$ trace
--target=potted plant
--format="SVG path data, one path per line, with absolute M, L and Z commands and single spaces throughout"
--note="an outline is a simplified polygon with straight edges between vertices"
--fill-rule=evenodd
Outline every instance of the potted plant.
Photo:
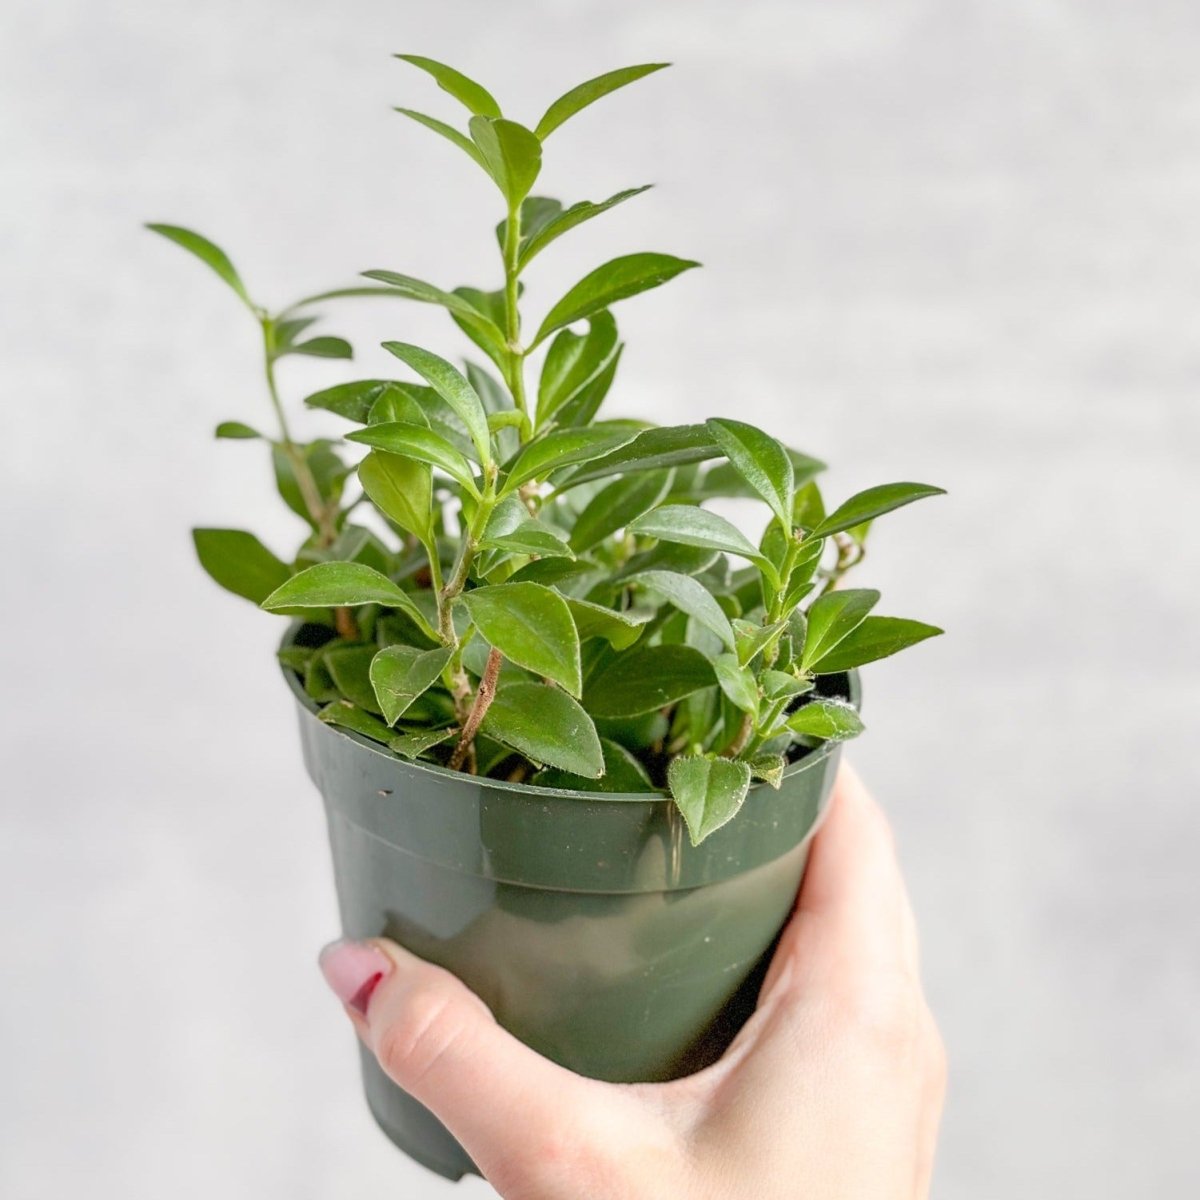
M 547 140 L 581 109 L 665 64 L 626 67 L 581 84 L 555 101 L 532 129 L 505 117 L 491 93 L 448 65 L 402 54 L 470 112 L 466 131 L 416 111 L 399 109 L 464 152 L 501 193 L 498 288 L 440 287 L 392 270 L 367 270 L 365 284 L 309 296 L 277 312 L 260 307 L 221 248 L 178 225 L 149 226 L 206 262 L 243 302 L 260 331 L 273 432 L 226 420 L 215 435 L 265 445 L 282 499 L 306 525 L 298 552 L 282 559 L 243 529 L 195 529 L 198 560 L 219 585 L 291 621 L 277 657 L 298 709 L 305 762 L 326 803 L 342 922 L 347 937 L 387 935 L 463 977 L 513 1033 L 581 1073 L 612 1080 L 667 1079 L 713 1060 L 751 1010 L 762 967 L 791 906 L 831 785 L 841 741 L 860 733 L 856 668 L 941 632 L 925 623 L 875 614 L 878 591 L 842 586 L 878 517 L 941 489 L 909 482 L 871 488 L 828 510 L 815 480 L 823 465 L 746 422 L 721 417 L 676 427 L 599 416 L 622 353 L 613 306 L 699 265 L 661 252 L 624 254 L 587 273 L 533 325 L 522 319 L 522 277 L 563 234 L 646 191 L 643 186 L 568 205 L 533 193 Z M 383 343 L 400 367 L 395 377 L 354 380 L 307 395 L 305 408 L 341 421 L 340 434 L 298 440 L 276 383 L 279 364 L 293 357 L 351 358 L 348 341 L 312 331 L 318 308 L 353 295 L 405 299 L 443 307 L 486 362 L 454 363 L 407 341 Z M 473 1166 L 448 1133 L 363 1057 L 369 1103 L 385 1132 L 414 1157 L 453 1179 Z M 717 497 L 751 497 L 762 504 L 756 540 L 705 505 Z

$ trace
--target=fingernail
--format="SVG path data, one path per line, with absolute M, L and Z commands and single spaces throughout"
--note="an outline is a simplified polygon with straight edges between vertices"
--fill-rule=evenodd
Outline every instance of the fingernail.
M 382 952 L 370 944 L 340 939 L 325 947 L 319 955 L 319 966 L 328 985 L 342 1003 L 365 1016 L 371 996 L 379 983 L 391 969 L 391 963 Z

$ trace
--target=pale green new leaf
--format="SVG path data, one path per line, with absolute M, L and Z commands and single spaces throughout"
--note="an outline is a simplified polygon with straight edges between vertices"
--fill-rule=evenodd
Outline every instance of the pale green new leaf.
M 417 111 L 398 106 L 394 110 L 442 136 L 470 156 L 477 165 L 486 170 L 487 166 L 479 149 L 469 137 L 443 121 Z
M 469 123 L 471 137 L 481 154 L 484 166 L 508 201 L 510 208 L 515 209 L 528 194 L 541 169 L 541 143 L 533 133 L 518 123 L 499 117 L 473 116 Z
M 587 81 L 571 89 L 552 103 L 539 122 L 535 131 L 537 138 L 543 140 L 563 123 L 589 105 L 616 90 L 670 65 L 666 63 L 651 63 L 616 69 Z
M 636 430 L 613 431 L 600 426 L 591 428 L 554 430 L 526 444 L 508 467 L 501 495 L 513 492 L 523 484 L 535 479 L 544 479 L 553 472 L 576 464 L 595 460 L 628 443 L 636 436 Z
M 814 601 L 807 611 L 807 626 L 800 666 L 803 671 L 808 672 L 860 625 L 880 598 L 880 593 L 873 589 L 841 589 L 830 592 Z
M 387 422 L 370 426 L 347 435 L 347 440 L 367 445 L 439 468 L 463 485 L 473 495 L 478 495 L 471 466 L 465 456 L 445 438 L 435 431 L 420 425 L 403 422 Z
M 226 253 L 214 243 L 194 231 L 175 225 L 159 223 L 148 223 L 146 227 L 187 250 L 210 268 L 253 310 L 254 306 L 240 277 Z
M 839 673 L 891 655 L 943 632 L 937 627 L 908 619 L 878 616 L 868 616 L 834 648 L 815 663 L 812 669 L 816 674 L 830 674 Z
M 427 464 L 411 458 L 373 449 L 360 463 L 358 469 L 359 480 L 368 497 L 383 514 L 403 530 L 414 535 L 423 543 L 430 543 L 433 505 L 431 472 Z
M 794 474 L 792 461 L 787 451 L 777 440 L 751 425 L 730 419 L 711 419 L 706 423 L 715 441 L 741 476 L 768 504 L 784 529 L 790 531 L 794 492 Z
M 551 343 L 542 367 L 539 383 L 537 413 L 539 424 L 545 422 L 562 408 L 590 381 L 595 379 L 603 370 L 617 350 L 617 330 L 615 320 L 606 309 L 590 317 L 588 333 L 580 335 L 568 330 L 561 330 Z
M 424 56 L 407 54 L 396 54 L 395 57 L 426 72 L 435 79 L 440 88 L 455 98 L 474 114 L 492 117 L 501 117 L 501 110 L 495 99 L 484 87 L 452 67 Z
M 944 489 L 919 483 L 902 482 L 882 485 L 868 489 L 852 497 L 841 505 L 818 525 L 813 532 L 813 537 L 824 537 L 850 529 L 917 500 L 930 496 L 946 494 Z
M 262 439 L 262 434 L 251 426 L 238 421 L 225 421 L 218 424 L 214 432 L 214 436 L 219 439 L 244 440 Z
M 606 263 L 588 274 L 569 290 L 553 307 L 543 321 L 531 345 L 535 346 L 556 330 L 592 315 L 616 302 L 661 285 L 688 269 L 699 266 L 698 262 L 660 253 L 645 252 L 621 256 Z
M 758 712 L 759 699 L 754 674 L 747 668 L 740 665 L 736 655 L 732 653 L 717 655 L 713 662 L 713 667 L 721 690 L 735 706 L 744 712 L 754 715 Z
M 464 424 L 479 454 L 481 464 L 491 464 L 492 458 L 486 412 L 479 397 L 467 380 L 451 363 L 420 347 L 402 342 L 389 341 L 384 343 L 384 348 L 418 372 L 445 401 Z
M 534 257 L 560 236 L 581 224 L 598 216 L 629 199 L 648 190 L 652 184 L 621 191 L 601 202 L 580 201 L 543 221 L 536 229 L 524 236 L 524 221 L 522 242 L 517 265 L 519 270 L 523 270 Z

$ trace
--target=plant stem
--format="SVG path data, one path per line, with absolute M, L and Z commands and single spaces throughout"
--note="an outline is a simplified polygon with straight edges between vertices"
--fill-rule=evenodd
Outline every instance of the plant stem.
M 304 504 L 317 531 L 319 548 L 327 548 L 337 539 L 336 510 L 324 502 L 308 461 L 298 445 L 293 441 L 279 393 L 274 371 L 275 355 L 274 321 L 264 315 L 261 319 L 264 343 L 264 367 L 269 396 L 277 419 L 280 435 L 279 445 L 289 462 Z M 339 636 L 347 640 L 358 640 L 358 630 L 353 611 L 346 606 L 333 609 L 335 625 Z
M 519 205 L 510 209 L 506 223 L 503 256 L 505 279 L 505 335 L 507 342 L 507 362 L 506 379 L 516 408 L 527 419 L 518 430 L 522 441 L 528 440 L 528 433 L 531 427 L 528 418 L 528 407 L 524 382 L 524 363 L 525 353 L 519 342 L 520 332 L 518 261 L 521 231 L 521 213 Z
M 473 744 L 475 736 L 489 708 L 496 691 L 497 682 L 502 659 L 500 652 L 493 647 L 490 651 L 471 709 L 465 722 L 458 742 L 448 763 L 449 769 L 460 770 Z

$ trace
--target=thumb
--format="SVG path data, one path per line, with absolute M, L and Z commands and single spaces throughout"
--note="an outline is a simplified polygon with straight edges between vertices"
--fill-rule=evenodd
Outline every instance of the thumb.
M 607 1109 L 618 1101 L 604 1085 L 575 1074 L 536 1053 L 499 1026 L 484 1002 L 448 971 L 419 958 L 390 941 L 379 939 L 366 942 L 336 942 L 321 953 L 320 963 L 323 974 L 389 1078 L 440 1118 L 489 1180 L 516 1160 L 539 1156 L 532 1133 L 547 1139 L 543 1151 L 558 1157 L 568 1136 L 606 1123 Z

